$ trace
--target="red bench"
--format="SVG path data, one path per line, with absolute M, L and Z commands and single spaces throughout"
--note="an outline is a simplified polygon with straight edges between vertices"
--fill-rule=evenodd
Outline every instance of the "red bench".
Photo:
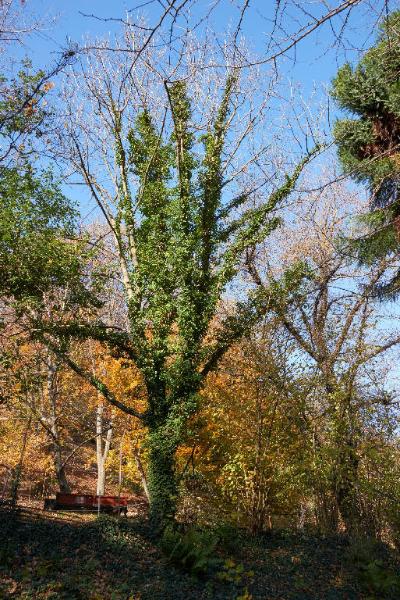
M 95 512 L 118 513 L 127 515 L 127 498 L 115 496 L 102 496 L 83 494 L 75 494 L 57 493 L 55 499 L 49 498 L 45 499 L 44 504 L 44 510 L 58 510 L 82 512 Z

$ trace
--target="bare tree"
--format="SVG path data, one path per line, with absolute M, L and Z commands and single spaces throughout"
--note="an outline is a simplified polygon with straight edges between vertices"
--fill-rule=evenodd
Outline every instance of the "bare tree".
M 16 166 L 29 156 L 40 147 L 43 152 L 42 136 L 51 128 L 50 112 L 46 108 L 45 98 L 54 85 L 54 80 L 73 60 L 78 48 L 70 46 L 60 51 L 59 55 L 51 66 L 41 69 L 33 70 L 29 60 L 22 61 L 19 65 L 19 73 L 14 74 L 15 62 L 8 52 L 16 46 L 23 46 L 29 37 L 40 32 L 44 26 L 44 22 L 34 15 L 30 15 L 24 1 L 10 0 L 0 0 L 0 61 L 2 76 L 0 87 L 1 106 L 0 111 L 0 167 Z
M 369 0 L 344 0 L 315 3 L 311 1 L 286 0 L 271 5 L 260 0 L 241 0 L 234 5 L 228 0 L 214 0 L 204 7 L 199 0 L 171 0 L 165 4 L 155 0 L 149 1 L 132 6 L 123 17 L 112 15 L 103 19 L 95 15 L 82 13 L 86 17 L 105 23 L 122 24 L 141 38 L 142 42 L 135 46 L 134 65 L 145 50 L 163 47 L 167 53 L 170 61 L 174 62 L 174 57 L 182 52 L 188 33 L 195 31 L 201 35 L 208 29 L 218 33 L 220 17 L 232 33 L 232 43 L 233 49 L 231 67 L 248 68 L 255 65 L 269 64 L 277 68 L 281 57 L 295 62 L 303 41 L 321 31 L 321 35 L 318 41 L 321 45 L 321 52 L 334 51 L 343 53 L 362 50 L 363 45 L 374 30 L 378 21 L 385 15 L 397 8 L 397 0 L 391 3 L 386 0 L 373 3 Z M 250 59 L 242 54 L 240 42 L 243 37 L 255 36 L 253 24 L 255 19 L 263 23 L 262 34 L 258 37 L 259 47 L 258 54 Z M 107 47 L 112 51 L 119 50 L 111 42 Z M 213 68 L 221 64 L 217 61 L 213 61 Z M 145 10 L 148 21 L 142 19 Z

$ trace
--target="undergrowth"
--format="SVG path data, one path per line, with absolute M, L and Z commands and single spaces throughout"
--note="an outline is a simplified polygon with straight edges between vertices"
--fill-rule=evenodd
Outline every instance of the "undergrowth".
M 255 537 L 226 525 L 208 529 L 183 527 L 168 530 L 156 544 L 147 520 L 107 517 L 66 519 L 44 515 L 7 516 L 1 513 L 0 521 L 0 599 L 39 600 L 188 600 L 332 600 L 399 599 L 396 565 L 379 546 L 364 556 L 353 543 L 350 548 L 345 538 L 323 538 L 311 533 L 306 535 L 293 532 L 273 532 L 269 535 Z
M 365 600 L 371 600 L 396 599 L 400 598 L 400 576 L 391 563 L 390 556 L 386 547 L 382 544 L 373 539 L 363 537 L 352 540 L 347 555 L 351 563 L 354 567 L 356 576 L 361 588 L 365 594 Z

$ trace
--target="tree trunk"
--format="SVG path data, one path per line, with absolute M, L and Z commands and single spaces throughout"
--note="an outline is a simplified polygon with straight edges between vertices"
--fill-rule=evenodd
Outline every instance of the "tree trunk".
M 359 524 L 359 515 L 357 505 L 357 493 L 356 489 L 358 474 L 358 465 L 359 461 L 353 443 L 352 445 L 351 440 L 341 440 L 340 447 L 337 448 L 338 454 L 334 480 L 336 501 L 342 518 L 345 524 L 347 532 L 350 534 L 356 530 Z
M 351 399 L 348 395 L 342 398 L 334 417 L 334 423 L 335 433 L 334 437 L 335 451 L 335 459 L 333 467 L 333 480 L 334 488 L 333 490 L 339 511 L 346 527 L 348 533 L 355 531 L 359 524 L 359 517 L 357 503 L 357 487 L 359 458 L 357 454 L 356 444 L 353 431 L 354 427 L 351 406 Z
M 103 448 L 103 420 L 104 404 L 100 400 L 96 412 L 96 445 L 97 467 L 98 476 L 97 479 L 97 495 L 102 497 L 105 493 L 105 468 L 106 462 L 110 448 L 113 430 L 112 419 L 109 425 Z
M 54 399 L 50 397 L 51 401 L 51 410 L 50 425 L 52 437 L 52 451 L 54 468 L 60 492 L 65 493 L 70 493 L 71 489 L 66 476 L 64 464 L 62 457 L 62 451 L 57 423 L 57 419 Z
M 333 440 L 335 455 L 332 472 L 333 494 L 340 514 L 346 527 L 347 532 L 351 533 L 357 528 L 359 521 L 357 507 L 356 487 L 358 476 L 358 458 L 354 441 L 351 402 L 351 394 L 343 392 L 336 381 L 334 372 L 330 366 L 323 365 L 322 370 L 326 378 L 326 391 L 331 400 L 333 411 L 332 424 L 334 433 Z
M 62 460 L 61 449 L 57 444 L 53 444 L 53 453 L 54 461 L 56 476 L 60 492 L 63 493 L 71 493 L 71 489 L 66 476 L 64 465 Z
M 58 422 L 58 371 L 59 367 L 49 354 L 47 365 L 47 391 L 50 415 L 47 421 L 50 428 L 53 459 L 54 468 L 60 492 L 65 493 L 70 493 L 71 489 L 66 476 L 64 463 L 62 457 L 62 447 L 60 439 L 60 434 Z M 42 417 L 46 422 L 46 417 Z
M 11 487 L 11 504 L 14 509 L 17 504 L 20 482 L 22 474 L 23 466 L 27 444 L 31 426 L 32 420 L 32 416 L 30 413 L 27 423 L 23 436 L 21 445 L 19 461 L 14 471 L 14 476 Z
M 253 479 L 252 496 L 250 522 L 250 527 L 253 534 L 262 532 L 265 528 L 266 514 L 268 498 L 268 491 L 265 487 L 263 461 L 265 450 L 265 434 L 263 402 L 263 391 L 258 390 L 256 400 L 256 426 L 257 430 L 256 435 L 256 452 Z
M 146 475 L 141 458 L 139 448 L 135 443 L 132 448 L 132 454 L 134 458 L 137 469 L 140 476 L 142 487 L 146 497 L 150 504 L 150 497 Z
M 160 533 L 165 526 L 174 519 L 177 506 L 177 485 L 175 469 L 175 458 L 176 444 L 174 439 L 172 439 L 174 434 L 165 427 L 160 426 L 150 430 L 148 437 L 149 456 L 148 479 L 148 491 L 150 499 L 150 521 L 155 532 Z
M 105 494 L 105 468 L 104 463 L 101 458 L 101 460 L 97 462 L 97 467 L 98 471 L 97 482 L 96 494 L 99 496 L 104 496 Z

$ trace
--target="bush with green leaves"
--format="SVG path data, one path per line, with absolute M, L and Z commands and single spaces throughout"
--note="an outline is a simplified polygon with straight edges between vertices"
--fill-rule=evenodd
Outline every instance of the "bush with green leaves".
M 218 542 L 218 537 L 211 531 L 197 529 L 193 527 L 182 533 L 177 528 L 170 525 L 165 528 L 160 543 L 161 549 L 171 563 L 196 576 L 201 576 L 206 574 L 210 568 L 217 565 L 220 561 L 215 556 L 215 552 Z
M 86 293 L 81 283 L 83 256 L 83 247 L 74 239 L 76 213 L 70 203 L 61 192 L 58 183 L 50 171 L 38 172 L 30 164 L 23 167 L 3 168 L 0 172 L 0 268 L 2 275 L 0 286 L 0 294 L 21 302 L 41 301 L 48 290 L 69 285 L 76 295 L 80 292 Z M 79 303 L 84 299 L 80 296 Z
M 376 559 L 360 566 L 358 577 L 362 586 L 368 593 L 371 600 L 386 598 L 400 597 L 400 577 L 388 568 L 386 568 L 382 560 Z
M 382 544 L 371 538 L 362 537 L 353 539 L 348 550 L 347 555 L 348 559 L 355 569 L 357 580 L 364 591 L 368 594 L 367 600 L 382 600 L 385 598 L 396 598 L 400 596 L 400 576 L 393 569 L 390 564 L 390 559 L 387 548 Z

